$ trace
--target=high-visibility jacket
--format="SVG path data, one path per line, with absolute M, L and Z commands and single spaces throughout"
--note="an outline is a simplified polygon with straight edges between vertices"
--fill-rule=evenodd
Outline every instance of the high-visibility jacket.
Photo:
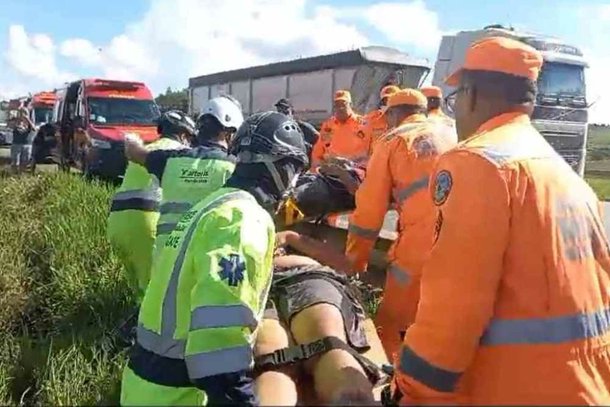
M 455 128 L 455 122 L 452 118 L 448 116 L 439 108 L 435 109 L 428 110 L 428 117 L 431 121 L 438 122 L 447 126 L 452 130 L 447 132 L 446 131 L 446 135 L 452 142 L 457 143 L 458 139 L 457 132 Z
M 157 227 L 157 236 L 155 242 L 154 258 L 164 246 L 165 241 L 183 214 L 195 204 L 223 186 L 232 173 L 235 167 L 235 159 L 227 153 L 226 147 L 210 143 L 189 150 L 173 151 L 156 151 L 149 154 L 146 163 L 147 169 L 157 177 L 163 190 L 163 195 L 160 207 L 160 216 Z
M 362 117 L 354 113 L 344 122 L 337 120 L 334 116 L 327 120 L 321 125 L 320 136 L 313 149 L 312 154 L 312 169 L 315 169 L 323 159 L 329 156 L 337 156 L 346 158 L 356 162 L 367 162 L 370 145 L 370 139 L 361 131 Z
M 131 161 L 127 167 L 122 183 L 112 200 L 107 225 L 107 237 L 119 256 L 127 273 L 128 279 L 137 290 L 141 299 L 148 283 L 159 211 L 162 195 L 162 191 L 156 179 L 149 174 L 144 167 Z M 148 151 L 161 150 L 168 150 L 186 148 L 183 144 L 175 140 L 165 137 L 145 146 Z
M 272 275 L 272 264 L 275 236 L 275 227 L 270 216 L 248 192 L 232 188 L 220 188 L 183 215 L 154 263 L 150 282 L 140 309 L 136 343 L 123 376 L 121 405 L 201 405 L 206 395 L 193 384 L 204 378 L 248 370 L 253 364 L 252 348 L 257 328 L 264 310 Z
M 383 111 L 379 109 L 369 112 L 363 119 L 363 123 L 360 130 L 364 133 L 364 136 L 370 139 L 369 157 L 370 157 L 378 142 L 382 140 L 382 136 L 386 133 L 388 129 L 388 125 Z
M 416 404 L 448 402 L 469 404 L 542 405 L 610 404 L 610 257 L 599 203 L 595 194 L 532 126 L 527 114 L 507 113 L 493 118 L 481 126 L 474 135 L 440 158 L 430 193 L 439 208 L 435 244 L 422 274 L 421 299 L 415 320 L 407 331 L 400 357 L 396 362 L 395 389 L 402 393 L 403 402 Z
M 401 332 L 413 320 L 418 300 L 418 281 L 421 268 L 431 248 L 436 211 L 427 191 L 428 182 L 439 155 L 454 146 L 443 135 L 447 127 L 429 122 L 425 115 L 416 114 L 408 117 L 397 127 L 384 136 L 385 140 L 377 146 L 369 163 L 364 181 L 356 193 L 356 208 L 351 217 L 346 247 L 346 253 L 358 271 L 364 271 L 392 200 L 394 200 L 398 214 L 398 236 L 388 253 L 389 266 L 384 294 L 375 322 L 386 353 L 390 356 L 399 350 L 401 342 Z

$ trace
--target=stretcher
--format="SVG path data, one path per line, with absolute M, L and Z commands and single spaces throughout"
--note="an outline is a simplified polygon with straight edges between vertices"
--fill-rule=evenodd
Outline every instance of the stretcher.
M 364 324 L 366 335 L 371 348 L 365 353 L 362 355 L 364 356 L 379 366 L 390 363 L 384 351 L 380 340 L 372 320 L 369 317 Z M 321 403 L 316 399 L 311 378 L 307 374 L 303 374 L 303 376 L 299 377 L 298 386 L 299 400 L 297 405 L 320 405 Z M 378 384 L 374 389 L 374 396 L 376 401 L 381 401 L 381 392 L 385 384 Z

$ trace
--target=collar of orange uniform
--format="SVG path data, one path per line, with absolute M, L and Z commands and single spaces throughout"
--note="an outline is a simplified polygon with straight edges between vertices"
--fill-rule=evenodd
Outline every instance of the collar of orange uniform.
M 520 112 L 511 112 L 499 115 L 489 120 L 479 127 L 479 129 L 475 132 L 473 136 L 490 131 L 496 128 L 509 123 L 520 123 L 525 124 L 530 123 L 530 118 L 526 113 Z
M 426 121 L 426 116 L 423 114 L 414 114 L 409 116 L 400 123 L 400 125 L 404 124 L 417 122 Z

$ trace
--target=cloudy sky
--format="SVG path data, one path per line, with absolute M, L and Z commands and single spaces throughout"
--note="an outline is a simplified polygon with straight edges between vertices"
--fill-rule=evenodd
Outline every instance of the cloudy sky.
M 434 61 L 441 35 L 459 30 L 480 28 L 487 24 L 500 23 L 522 29 L 556 36 L 583 49 L 592 66 L 587 72 L 588 98 L 594 103 L 592 120 L 610 123 L 610 80 L 604 75 L 610 75 L 610 1 L 582 0 L 512 0 L 508 1 L 470 0 L 410 0 L 404 1 L 322 0 L 1 0 L 0 27 L 0 98 L 53 88 L 71 79 L 92 76 L 146 81 L 157 93 L 168 87 L 185 87 L 189 77 L 218 71 L 274 61 L 331 52 L 369 44 L 394 46 L 413 55 Z

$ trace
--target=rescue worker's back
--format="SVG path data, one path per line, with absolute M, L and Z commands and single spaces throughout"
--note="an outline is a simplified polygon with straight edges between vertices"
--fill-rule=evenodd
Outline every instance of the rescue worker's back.
M 483 404 L 610 404 L 610 327 L 608 316 L 610 305 L 610 279 L 607 267 L 608 247 L 595 194 L 532 127 L 524 114 L 511 114 L 494 120 L 481 129 L 482 133 L 442 157 L 437 172 L 440 183 L 454 183 L 441 209 L 440 233 L 429 263 L 424 269 L 420 308 L 416 317 L 416 323 L 407 333 L 408 350 L 402 352 L 401 367 L 431 389 L 420 391 L 427 397 L 432 388 L 440 392 L 450 391 L 464 372 L 457 390 L 461 402 Z M 414 361 L 421 357 L 444 373 L 444 380 L 428 380 L 413 370 Z M 447 278 L 446 270 L 461 270 L 459 278 Z M 450 300 L 457 296 L 463 301 L 457 302 Z
M 610 257 L 598 200 L 594 192 L 562 159 L 533 127 L 526 113 L 536 94 L 532 90 L 542 62 L 542 56 L 531 47 L 507 38 L 490 38 L 474 44 L 469 50 L 463 70 L 456 72 L 446 82 L 452 86 L 459 85 L 456 115 L 459 134 L 466 140 L 440 157 L 430 193 L 439 209 L 436 227 L 436 243 L 422 273 L 421 298 L 414 324 L 407 330 L 401 354 L 396 362 L 395 397 L 406 403 L 458 402 L 463 404 L 610 405 Z M 526 91 L 516 94 L 513 84 Z M 470 118 L 490 117 L 479 123 Z M 501 112 L 494 115 L 490 102 Z
M 399 117 L 400 124 L 385 135 L 374 151 L 367 168 L 367 176 L 356 194 L 356 208 L 350 221 L 349 232 L 346 245 L 346 253 L 354 265 L 354 271 L 365 271 L 368 259 L 382 226 L 391 201 L 395 200 L 398 213 L 398 236 L 388 254 L 389 265 L 383 297 L 375 321 L 384 349 L 390 357 L 398 351 L 401 341 L 401 333 L 413 320 L 419 298 L 419 274 L 432 245 L 435 216 L 435 209 L 427 192 L 429 179 L 439 155 L 455 145 L 445 137 L 445 127 L 440 124 L 430 122 L 423 113 L 427 107 L 425 97 L 417 90 L 405 89 L 390 96 L 386 116 L 395 116 L 395 109 L 411 107 L 415 113 Z

